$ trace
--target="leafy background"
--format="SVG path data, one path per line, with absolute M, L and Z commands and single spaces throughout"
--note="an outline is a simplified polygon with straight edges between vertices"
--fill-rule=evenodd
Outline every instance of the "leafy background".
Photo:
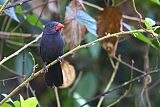
M 76 107 L 80 104 L 81 105 L 87 100 L 102 92 L 107 84 L 110 78 L 111 74 L 113 70 L 107 53 L 99 43 L 98 43 L 90 47 L 82 49 L 77 51 L 73 57 L 70 56 L 66 58 L 76 69 L 76 80 L 81 73 L 81 79 L 75 85 L 75 81 L 71 87 L 64 89 L 60 89 L 59 92 L 60 100 L 63 107 Z M 65 18 L 65 11 L 69 12 L 72 17 L 72 9 L 68 6 L 71 1 L 69 0 L 60 0 L 51 6 L 47 5 L 43 5 L 36 9 L 32 9 L 36 3 L 39 4 L 44 2 L 41 0 L 33 0 L 21 6 L 13 7 L 9 9 L 5 9 L 3 14 L 0 17 L 0 26 L 1 32 L 14 32 L 31 34 L 32 35 L 41 33 L 43 29 L 43 25 L 50 20 L 56 20 L 62 22 Z M 37 71 L 43 67 L 43 63 L 40 57 L 39 52 L 39 41 L 32 45 L 16 56 L 5 63 L 0 68 L 0 93 L 8 94 L 19 84 L 25 79 L 22 77 L 17 77 L 17 79 L 7 80 L 3 80 L 7 78 L 15 77 L 15 74 L 9 72 L 10 70 L 18 74 L 23 75 L 30 76 L 32 72 L 34 64 L 32 58 L 32 56 L 28 53 L 31 52 L 35 59 L 36 64 L 38 64 Z M 129 64 L 134 60 L 134 66 L 139 69 L 144 70 L 144 57 L 145 49 L 149 49 L 149 56 L 150 70 L 158 69 L 160 66 L 160 60 L 159 45 L 156 39 L 152 40 L 152 44 L 145 34 L 137 34 L 137 38 L 128 35 L 129 38 L 125 38 L 119 43 L 117 51 L 117 55 L 120 54 L 122 55 L 122 60 Z M 82 10 L 77 13 L 75 20 L 84 25 L 85 25 L 88 32 L 84 31 L 86 35 L 79 40 L 82 44 L 87 43 L 96 39 L 97 38 L 96 29 L 96 18 L 99 12 L 98 10 L 89 6 L 85 6 L 86 10 L 85 12 Z M 42 74 L 30 82 L 31 87 L 35 91 L 38 101 L 42 107 L 51 107 L 56 106 L 56 101 L 54 91 L 53 89 L 47 87 L 44 81 L 44 76 Z M 10 36 L 5 36 L 1 34 L 0 37 L 0 60 L 8 56 L 30 41 L 36 38 L 33 36 L 26 38 L 22 37 Z M 160 6 L 160 2 L 157 0 L 135 0 L 136 7 L 143 17 L 148 17 L 154 20 L 159 23 L 160 16 L 159 12 Z M 139 103 L 140 95 L 141 91 L 143 87 L 143 80 L 140 80 L 140 82 L 135 82 L 133 85 L 131 90 L 127 96 L 121 101 L 114 106 L 119 107 L 129 107 L 138 106 L 142 107 L 142 102 Z M 157 107 L 160 105 L 159 101 L 160 97 L 159 92 L 159 74 L 157 75 L 152 75 L 152 81 L 149 85 L 149 95 L 151 104 L 153 107 Z M 111 88 L 113 88 L 121 84 L 130 79 L 130 69 L 122 64 L 120 64 L 117 74 Z M 133 5 L 131 0 L 127 0 L 123 3 L 118 6 L 118 7 L 123 14 L 136 17 L 140 17 L 134 12 Z M 127 88 L 126 87 L 110 94 L 106 97 L 102 106 L 104 107 L 114 101 L 122 95 Z M 29 88 L 25 86 L 19 93 L 26 99 L 33 96 Z M 124 19 L 125 23 L 128 24 L 129 28 L 135 29 L 139 28 L 138 22 L 128 20 Z M 93 0 L 86 0 L 89 2 L 104 8 L 105 4 L 103 0 L 91 1 Z M 11 100 L 19 100 L 19 95 L 17 93 Z M 90 105 L 91 107 L 96 105 L 98 100 L 95 100 Z M 65 53 L 72 47 L 65 45 Z M 121 0 L 114 0 L 116 4 L 121 3 Z M 134 72 L 134 77 L 139 75 L 141 73 Z M 1 0 L 0 2 L 1 6 L 6 0 Z M 42 10 L 43 10 L 41 17 L 39 17 Z M 71 90 L 74 85 L 75 86 L 74 90 Z M 20 25 L 20 28 L 15 28 Z M 9 2 L 8 6 L 12 4 Z M 44 3 L 47 4 L 45 0 Z M 157 30 L 157 35 L 159 32 Z M 65 27 L 69 27 L 68 25 Z

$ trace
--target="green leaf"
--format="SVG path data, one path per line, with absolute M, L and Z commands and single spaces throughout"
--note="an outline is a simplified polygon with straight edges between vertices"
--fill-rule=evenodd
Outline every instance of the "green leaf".
M 22 96 L 20 95 L 19 94 L 20 98 L 20 103 L 21 107 L 24 107 L 25 103 L 25 102 Z
M 43 29 L 43 26 L 41 22 L 37 17 L 38 16 L 27 14 L 27 16 L 26 20 L 32 25 L 40 28 Z
M 98 87 L 97 84 L 98 86 L 97 81 L 95 75 L 92 73 L 87 73 L 87 75 L 86 73 L 78 84 L 76 88 L 76 92 L 78 92 L 81 96 L 85 98 L 89 98 L 93 96 L 95 94 Z
M 16 67 L 16 71 L 18 74 L 22 74 L 23 72 L 23 60 L 25 63 L 25 70 L 27 71 L 25 75 L 27 75 L 28 78 L 31 74 L 32 73 L 34 64 L 33 63 L 32 58 L 29 54 L 27 50 L 24 54 L 22 53 L 21 53 L 17 56 L 15 61 Z
M 101 47 L 100 49 L 100 43 L 97 43 L 93 45 L 94 46 L 89 47 L 89 52 L 90 50 L 91 56 L 95 59 L 97 59 L 99 56 Z M 94 34 L 89 33 L 86 35 L 86 39 L 88 43 L 96 39 L 98 38 L 93 35 Z
M 144 21 L 147 28 L 149 29 L 153 28 L 151 27 L 154 26 L 156 23 L 153 19 L 149 18 L 145 18 L 145 21 Z
M 16 6 L 15 8 L 16 12 L 22 15 L 23 15 L 23 11 L 21 6 Z
M 139 32 L 135 33 L 134 32 L 134 36 L 138 39 L 150 45 L 152 45 L 152 42 L 145 36 L 141 33 Z
M 97 30 L 96 24 L 96 20 L 93 18 L 88 14 L 82 10 L 78 10 L 77 8 L 77 11 L 76 16 L 68 5 L 66 8 L 66 11 L 79 22 L 84 25 L 85 25 L 88 31 L 95 36 L 97 36 L 98 37 L 96 33 L 96 28 Z
M 34 97 L 29 98 L 25 100 L 24 100 L 22 96 L 20 94 L 20 101 L 21 107 L 36 107 L 38 103 L 37 99 Z
M 158 0 L 150 0 L 153 2 L 159 5 L 160 5 L 160 1 Z
M 21 107 L 20 102 L 18 101 L 14 101 L 13 103 L 15 107 Z
M 135 33 L 133 33 L 134 37 L 135 37 L 140 40 L 155 48 L 157 47 L 153 44 L 152 45 L 152 41 L 149 40 L 146 36 L 139 32 Z M 129 25 L 125 23 L 122 24 L 129 30 L 135 30 L 135 28 L 134 27 Z
M 135 33 L 134 32 L 134 36 L 138 39 L 142 41 L 155 48 L 156 48 L 148 38 L 141 33 L 139 32 Z
M 0 105 L 0 107 L 12 107 L 12 106 L 6 103 L 2 103 L 4 104 Z
M 35 98 L 37 97 L 33 97 L 29 98 L 25 100 L 25 104 L 24 107 L 36 107 L 38 103 L 37 99 Z

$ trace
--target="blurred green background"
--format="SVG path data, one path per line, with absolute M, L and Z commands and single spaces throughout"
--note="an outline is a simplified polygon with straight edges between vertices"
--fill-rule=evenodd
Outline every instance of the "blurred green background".
M 64 89 L 60 89 L 59 94 L 62 107 L 77 107 L 84 102 L 79 101 L 82 99 L 87 101 L 93 97 L 103 92 L 110 78 L 113 71 L 107 52 L 103 49 L 99 42 L 98 43 L 88 48 L 81 49 L 76 52 L 74 57 L 70 56 L 64 58 L 67 60 L 75 67 L 76 71 L 76 80 L 82 72 L 80 80 L 75 85 L 75 81 L 71 87 Z M 37 2 L 40 4 L 44 3 L 48 0 L 31 0 L 30 2 L 26 3 L 21 6 L 17 6 L 7 11 L 0 16 L 0 32 L 10 32 L 25 33 L 33 35 L 41 33 L 43 29 L 43 25 L 50 20 L 55 20 L 63 22 L 65 14 L 66 7 L 70 2 L 70 0 L 59 0 L 55 3 L 55 7 L 59 6 L 60 11 L 55 13 L 56 9 L 51 9 L 46 5 L 47 3 L 34 11 L 34 8 Z M 39 41 L 33 44 L 13 58 L 4 63 L 0 68 L 0 94 L 4 93 L 8 94 L 19 84 L 26 78 L 18 76 L 16 74 L 25 75 L 27 79 L 30 76 L 32 72 L 34 64 L 31 55 L 28 53 L 31 52 L 35 59 L 36 64 L 38 64 L 37 71 L 43 68 L 43 63 L 41 58 L 39 54 Z M 116 55 L 121 54 L 123 61 L 131 65 L 132 60 L 134 60 L 134 67 L 135 67 L 143 71 L 144 69 L 144 63 L 145 49 L 149 49 L 149 71 L 151 71 L 160 68 L 160 54 L 159 47 L 154 48 L 132 36 L 128 35 L 128 36 L 119 42 L 117 51 Z M 36 95 L 41 107 L 51 107 L 56 106 L 56 101 L 54 91 L 53 89 L 47 87 L 44 80 L 44 76 L 45 75 L 41 74 L 30 82 L 30 84 Z M 0 58 L 1 60 L 5 57 L 9 56 L 27 43 L 28 43 L 36 38 L 33 36 L 27 38 L 14 36 L 7 36 L 0 33 Z M 143 88 L 144 83 L 142 78 L 139 83 L 139 81 L 134 82 L 128 95 L 123 98 L 120 102 L 115 105 L 115 107 L 145 107 L 142 100 L 141 95 Z M 156 0 L 135 0 L 137 10 L 142 14 L 143 18 L 148 17 L 154 19 L 159 25 L 160 17 L 160 1 Z M 150 100 L 152 107 L 160 107 L 160 102 L 159 85 L 160 77 L 159 73 L 157 73 L 152 75 L 152 82 L 148 86 L 148 91 Z M 132 69 L 120 63 L 118 71 L 110 89 L 111 89 L 129 80 L 130 80 L 131 70 Z M 128 16 L 139 17 L 136 13 L 133 8 L 132 0 L 114 0 L 115 4 L 120 10 L 123 14 Z M 111 93 L 105 97 L 102 107 L 105 107 L 114 101 L 122 95 L 128 87 L 128 86 Z M 18 94 L 21 94 L 25 99 L 29 97 L 33 96 L 28 87 L 26 86 L 19 91 L 12 99 L 17 101 L 19 98 Z M 86 13 L 90 15 L 92 18 L 96 19 L 99 11 L 92 7 L 85 5 L 86 9 Z M 96 39 L 97 37 L 91 33 L 87 32 L 84 39 L 81 44 L 87 43 Z M 101 7 L 106 8 L 104 0 L 86 0 L 89 2 Z M 130 26 L 134 26 L 136 29 L 141 27 L 138 26 L 138 22 L 124 19 L 123 21 Z M 92 102 L 87 106 L 94 107 L 98 104 L 98 100 Z M 134 71 L 134 78 L 142 73 Z M 65 46 L 65 52 L 69 51 L 68 45 Z M 14 77 L 17 77 L 17 79 L 5 80 L 5 79 Z M 1 0 L 0 2 L 1 6 L 6 0 Z M 156 45 L 157 43 L 156 39 L 151 41 Z M 144 96 L 144 102 L 146 106 L 147 100 Z M 78 94 L 80 98 L 75 98 L 76 94 Z M 45 11 L 40 16 L 41 10 Z M 14 3 L 18 0 L 13 0 L 12 3 Z M 71 91 L 73 85 L 74 86 L 76 87 Z M 11 73 L 11 71 L 17 73 L 15 74 Z

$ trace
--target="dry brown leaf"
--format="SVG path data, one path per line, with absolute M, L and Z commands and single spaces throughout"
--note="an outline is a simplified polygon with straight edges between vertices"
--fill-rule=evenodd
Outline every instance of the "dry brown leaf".
M 78 22 L 78 21 L 73 18 L 75 17 L 72 17 L 66 10 L 65 14 L 64 25 L 65 27 L 64 28 L 63 35 L 67 44 L 68 45 L 70 49 L 72 49 L 79 45 L 80 43 L 84 38 L 84 36 L 86 32 L 86 27 Z M 69 5 L 69 6 L 72 10 L 75 16 L 76 16 L 76 13 L 77 9 L 83 10 L 83 8 L 80 3 L 76 0 L 72 0 Z
M 102 37 L 106 35 L 106 33 L 113 33 L 120 32 L 122 28 L 122 13 L 117 9 L 118 8 L 112 7 L 111 6 L 104 9 L 104 10 L 100 12 L 97 18 L 97 34 L 101 37 Z M 102 44 L 104 48 L 105 49 L 110 53 L 108 54 L 115 55 L 116 47 L 117 47 L 118 39 L 117 37 L 114 37 L 110 38 L 102 42 Z
M 72 65 L 67 61 L 63 60 L 62 64 L 61 64 L 63 76 L 63 85 L 58 88 L 66 88 L 70 86 L 74 81 L 76 76 L 75 71 L 75 69 L 73 65 Z

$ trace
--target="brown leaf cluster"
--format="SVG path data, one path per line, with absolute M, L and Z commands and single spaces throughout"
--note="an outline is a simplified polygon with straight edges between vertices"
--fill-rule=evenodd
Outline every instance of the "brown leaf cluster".
M 64 24 L 65 27 L 64 28 L 63 35 L 67 44 L 68 45 L 70 49 L 72 49 L 79 45 L 80 43 L 84 38 L 84 36 L 86 32 L 86 27 L 80 23 L 66 11 L 65 13 Z M 72 0 L 69 5 L 69 6 L 73 12 L 76 17 L 77 10 L 80 9 L 78 10 L 83 10 L 83 8 L 81 4 L 76 0 Z
M 68 87 L 74 82 L 76 75 L 74 66 L 72 65 L 67 61 L 63 60 L 63 61 L 61 65 L 63 76 L 63 85 L 58 88 L 67 88 Z
M 119 10 L 118 8 L 112 7 L 110 6 L 104 9 L 104 10 L 100 12 L 97 18 L 97 34 L 101 37 L 105 36 L 107 32 L 108 33 L 113 33 L 120 32 L 122 28 L 122 23 L 121 25 L 122 19 L 122 14 Z M 102 42 L 102 44 L 105 50 L 106 50 L 111 54 L 115 54 L 116 49 L 117 45 L 118 38 L 117 37 L 114 37 L 110 38 Z

